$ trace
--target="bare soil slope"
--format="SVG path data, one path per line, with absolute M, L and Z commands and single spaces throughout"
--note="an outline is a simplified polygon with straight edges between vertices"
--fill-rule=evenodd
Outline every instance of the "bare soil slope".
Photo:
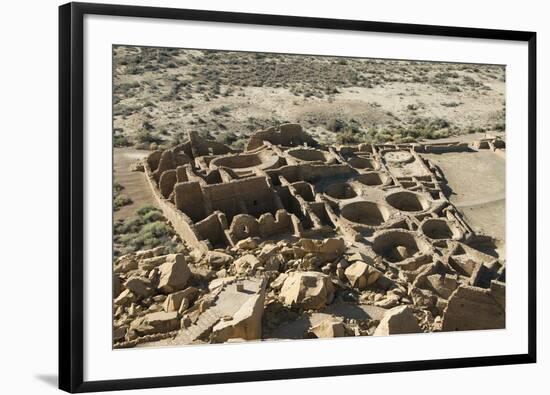
M 115 80 L 114 93 L 115 141 L 118 146 L 135 145 L 147 148 L 151 145 L 170 145 L 181 141 L 188 130 L 196 130 L 202 135 L 241 148 L 246 138 L 255 130 L 285 122 L 298 122 L 318 140 L 328 143 L 336 142 L 351 143 L 366 141 L 413 141 L 419 138 L 438 138 L 480 131 L 504 129 L 505 71 L 504 66 L 442 63 L 255 53 L 131 47 L 118 46 L 114 51 Z
M 136 150 L 132 148 L 115 148 L 114 153 L 114 182 L 122 186 L 122 193 L 130 198 L 133 203 L 120 207 L 114 214 L 114 219 L 116 220 L 128 218 L 133 214 L 135 210 L 142 206 L 155 204 L 144 174 L 141 172 L 131 171 L 131 167 L 135 165 L 136 161 L 145 157 L 150 152 L 141 150 Z

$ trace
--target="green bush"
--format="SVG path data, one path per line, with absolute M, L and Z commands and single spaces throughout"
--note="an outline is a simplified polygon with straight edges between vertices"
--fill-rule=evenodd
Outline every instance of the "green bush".
M 126 147 L 131 145 L 129 140 L 127 136 L 123 135 L 115 135 L 113 138 L 113 145 L 116 147 Z
M 159 136 L 146 129 L 140 129 L 136 134 L 135 139 L 137 144 L 149 144 L 153 143 L 160 144 L 163 142 L 163 139 Z
M 121 195 L 119 195 L 115 197 L 113 202 L 114 204 L 114 211 L 118 211 L 121 207 L 131 204 L 133 202 L 128 196 L 120 194 Z
M 231 132 L 224 132 L 219 134 L 216 138 L 217 141 L 224 144 L 229 145 L 233 144 L 234 142 L 238 140 L 238 136 L 235 133 Z
M 336 133 L 342 131 L 346 126 L 347 125 L 345 121 L 341 119 L 337 118 L 333 118 L 328 121 L 326 125 L 327 129 L 331 131 Z
M 337 143 L 342 145 L 349 144 L 357 144 L 361 141 L 360 140 L 351 130 L 347 130 L 346 132 L 342 133 L 339 134 L 336 139 Z
M 175 234 L 173 230 L 167 222 L 158 208 L 151 206 L 144 206 L 136 211 L 134 215 L 126 219 L 115 222 L 114 227 L 115 258 L 121 255 L 140 250 L 153 248 L 162 245 L 168 247 L 170 252 L 175 252 L 177 245 L 173 240 Z
M 226 113 L 230 111 L 230 108 L 226 106 L 222 105 L 222 106 L 213 108 L 209 111 L 213 114 L 216 115 L 221 115 Z

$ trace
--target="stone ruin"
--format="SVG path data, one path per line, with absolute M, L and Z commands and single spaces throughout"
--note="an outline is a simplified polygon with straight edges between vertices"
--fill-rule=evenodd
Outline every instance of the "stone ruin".
M 222 144 L 202 139 L 192 132 L 186 142 L 173 148 L 151 152 L 142 167 L 157 203 L 185 246 L 183 253 L 167 255 L 163 247 L 122 256 L 114 264 L 114 347 L 273 339 L 308 338 L 505 328 L 505 262 L 484 251 L 491 238 L 476 234 L 444 194 L 445 178 L 440 170 L 421 154 L 487 149 L 504 153 L 504 141 L 494 137 L 473 143 L 403 144 L 365 144 L 328 147 L 319 144 L 296 124 L 282 124 L 278 129 L 272 128 L 254 133 L 242 153 Z

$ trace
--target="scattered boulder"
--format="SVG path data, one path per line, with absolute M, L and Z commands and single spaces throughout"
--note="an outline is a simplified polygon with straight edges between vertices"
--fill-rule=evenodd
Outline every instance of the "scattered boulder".
M 125 339 L 127 331 L 127 328 L 123 326 L 116 328 L 114 328 L 113 333 L 113 342 L 122 341 Z
M 375 302 L 375 306 L 387 309 L 390 309 L 399 305 L 400 299 L 401 298 L 397 295 L 393 294 L 389 294 L 384 297 L 381 298 Z
M 411 307 L 407 306 L 398 306 L 387 311 L 374 332 L 374 336 L 384 336 L 398 334 L 418 333 L 422 332 L 417 320 L 414 315 Z
M 343 239 L 337 238 L 328 238 L 321 240 L 308 239 L 305 238 L 301 239 L 295 244 L 294 249 L 296 258 L 301 258 L 307 254 L 312 253 L 316 255 L 322 263 L 334 260 L 342 255 L 345 250 L 345 243 Z
M 275 290 L 280 290 L 288 276 L 288 274 L 284 273 L 280 273 L 276 279 L 271 282 L 270 287 Z
M 285 280 L 280 293 L 283 303 L 289 306 L 297 306 L 304 309 L 319 309 L 331 303 L 334 297 L 334 287 L 329 276 L 319 272 L 290 272 Z
M 159 282 L 157 287 L 161 292 L 170 293 L 183 289 L 186 285 L 190 277 L 191 273 L 187 264 L 182 254 L 173 254 L 167 256 L 166 262 L 159 266 Z
M 265 244 L 259 253 L 258 258 L 262 264 L 272 257 L 279 253 L 281 249 L 278 245 L 274 244 Z
M 128 289 L 126 289 L 120 293 L 115 299 L 114 302 L 115 306 L 129 306 L 130 303 L 136 299 L 135 295 Z
M 505 328 L 505 310 L 502 304 L 503 299 L 493 296 L 490 289 L 487 289 L 465 285 L 460 285 L 453 293 L 450 297 L 446 308 L 443 315 L 442 331 L 494 329 Z
M 379 270 L 372 266 L 362 261 L 356 261 L 345 269 L 344 273 L 346 277 L 352 286 L 357 288 L 361 290 L 366 288 L 368 286 L 373 284 L 380 278 L 381 274 Z
M 130 271 L 138 268 L 138 260 L 135 254 L 128 254 L 119 257 L 114 263 L 114 273 L 126 273 Z
M 153 295 L 154 291 L 154 288 L 151 283 L 149 279 L 135 276 L 129 278 L 124 284 L 125 288 L 130 290 L 136 295 L 140 297 L 145 298 Z
M 235 268 L 238 274 L 242 274 L 247 273 L 251 273 L 255 272 L 260 265 L 260 260 L 255 256 L 251 254 L 246 254 L 234 261 Z
M 416 307 L 426 309 L 431 311 L 435 309 L 438 300 L 437 296 L 433 294 L 433 292 L 415 287 L 412 287 L 409 292 L 410 297 L 411 296 L 413 303 Z
M 139 261 L 139 267 L 141 270 L 148 271 L 153 269 L 161 265 L 165 262 L 166 262 L 167 256 L 153 256 L 155 257 L 150 257 Z
M 361 261 L 356 261 L 345 269 L 345 275 L 349 281 L 352 286 L 361 289 L 365 289 L 367 285 L 368 275 L 369 271 L 368 270 L 368 265 Z
M 164 301 L 163 308 L 165 312 L 179 311 L 183 303 L 184 299 L 186 299 L 189 306 L 196 299 L 199 293 L 198 289 L 194 287 L 189 287 L 184 290 L 169 294 Z
M 247 299 L 242 305 L 236 313 L 226 319 L 220 320 L 213 328 L 211 338 L 212 342 L 224 342 L 230 339 L 239 339 L 252 340 L 261 339 L 262 333 L 262 322 L 263 308 L 265 297 L 265 286 L 259 293 Z
M 172 331 L 179 329 L 180 323 L 177 312 L 166 312 L 162 311 L 148 314 L 133 321 L 130 326 L 130 329 L 141 336 L 154 333 L 163 333 Z
M 113 273 L 113 283 L 112 287 L 113 291 L 113 298 L 117 298 L 120 293 L 122 289 L 121 279 L 120 278 L 117 274 Z
M 345 327 L 343 323 L 343 319 L 339 317 L 331 317 L 324 320 L 310 329 L 309 332 L 313 334 L 318 338 L 327 338 L 342 337 L 346 335 Z
M 258 243 L 255 238 L 249 237 L 248 238 L 241 240 L 238 242 L 236 244 L 237 249 L 242 250 L 252 250 L 258 247 Z
M 216 251 L 210 251 L 206 254 L 205 259 L 207 263 L 211 268 L 215 270 L 219 270 L 227 266 L 233 261 L 233 257 L 230 255 L 222 252 Z

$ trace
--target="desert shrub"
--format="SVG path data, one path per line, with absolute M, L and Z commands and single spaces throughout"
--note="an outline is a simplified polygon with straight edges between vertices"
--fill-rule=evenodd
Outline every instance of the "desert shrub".
M 231 144 L 231 147 L 238 150 L 244 150 L 244 148 L 248 140 L 245 138 L 239 138 Z
M 505 131 L 506 127 L 505 128 L 505 123 L 503 122 L 499 122 L 501 123 L 498 123 L 494 125 L 494 129 L 498 131 Z
M 440 105 L 446 107 L 457 107 L 463 103 L 457 102 L 441 102 Z
M 428 124 L 428 127 L 432 129 L 439 129 L 446 128 L 450 126 L 450 123 L 446 120 L 442 118 L 435 118 L 431 120 L 430 120 Z
M 175 234 L 172 228 L 168 224 L 158 208 L 151 206 L 144 206 L 136 211 L 134 215 L 126 219 L 115 222 L 114 227 L 115 257 L 132 252 L 144 249 L 148 249 L 163 245 L 167 247 L 170 252 L 175 252 L 177 245 L 173 240 Z
M 431 133 L 430 138 L 435 139 L 449 137 L 450 133 L 448 130 L 436 130 Z
M 416 140 L 414 137 L 410 136 L 401 136 L 397 139 L 393 139 L 397 142 L 404 143 L 412 143 L 416 141 Z
M 326 124 L 327 129 L 331 131 L 336 133 L 341 131 L 345 129 L 347 123 L 343 120 L 338 118 L 331 118 Z
M 209 111 L 213 114 L 216 115 L 221 115 L 226 113 L 230 111 L 230 108 L 224 105 L 221 105 L 223 106 L 213 108 Z
M 279 119 L 275 117 L 269 118 L 264 118 L 248 117 L 246 123 L 245 127 L 250 131 L 254 131 L 271 127 L 276 127 L 280 126 L 284 122 Z
M 115 197 L 113 203 L 113 207 L 114 211 L 118 211 L 121 207 L 131 204 L 133 202 L 129 197 L 125 195 L 119 194 L 119 195 Z
M 114 88 L 114 92 L 115 94 L 128 95 L 132 89 L 140 87 L 140 83 L 136 81 L 131 81 L 133 82 L 129 82 L 115 83 Z
M 119 135 L 115 135 L 113 138 L 113 145 L 116 147 L 126 147 L 131 145 L 131 144 L 127 136 L 121 134 Z
M 469 76 L 464 76 L 463 79 L 464 86 L 465 85 L 472 87 L 480 87 L 484 85 L 480 82 Z
M 338 134 L 336 140 L 338 144 L 343 144 L 341 145 L 350 144 L 357 144 L 361 141 L 356 134 L 355 134 L 350 130 L 348 130 L 343 133 Z
M 124 186 L 119 183 L 115 181 L 113 185 L 113 188 L 114 196 L 117 196 L 124 188 Z
M 150 130 L 144 129 L 140 129 L 136 134 L 135 139 L 137 144 L 148 144 L 146 145 L 153 143 L 159 144 L 163 142 L 163 140 L 160 136 L 153 134 Z
M 117 116 L 129 116 L 137 112 L 141 111 L 142 107 L 141 105 L 127 105 L 120 103 L 118 103 L 114 105 L 114 115 Z
M 486 131 L 486 129 L 482 127 L 477 127 L 472 126 L 468 127 L 467 131 L 469 134 L 478 133 L 482 133 Z
M 384 143 L 389 141 L 393 141 L 394 139 L 393 135 L 389 133 L 383 131 L 379 131 L 374 137 L 374 142 L 379 143 Z
M 230 145 L 234 143 L 234 142 L 238 140 L 238 136 L 235 133 L 231 132 L 222 132 L 224 133 L 220 133 L 216 138 L 216 142 L 217 141 L 224 144 Z
M 442 118 L 427 118 L 419 117 L 412 120 L 412 125 L 404 130 L 399 130 L 399 132 L 403 137 L 408 136 L 416 138 L 436 139 L 438 138 L 447 137 L 450 135 L 450 131 L 445 129 L 451 128 L 450 122 Z

